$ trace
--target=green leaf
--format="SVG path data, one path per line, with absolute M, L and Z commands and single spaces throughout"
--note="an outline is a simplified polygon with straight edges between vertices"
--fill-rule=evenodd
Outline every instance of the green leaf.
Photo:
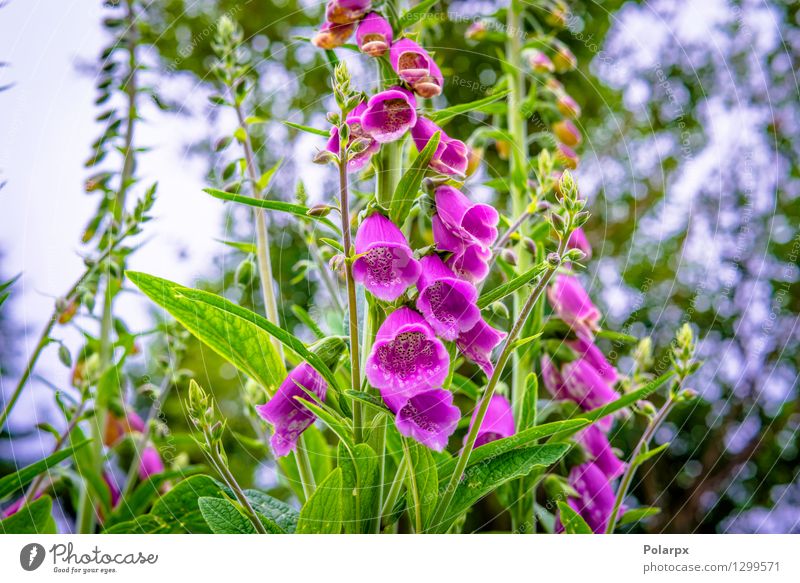
M 668 442 L 657 447 L 641 453 L 632 462 L 634 466 L 638 466 L 655 456 L 659 454 L 669 447 L 670 443 Z
M 282 122 L 289 127 L 314 135 L 321 136 L 326 138 L 330 137 L 329 131 L 324 130 L 315 128 L 308 126 L 296 123 L 287 121 Z
M 437 131 L 431 138 L 423 149 L 416 157 L 397 185 L 391 202 L 390 219 L 396 224 L 402 225 L 405 221 L 412 206 L 417 197 L 422 181 L 441 139 L 441 132 Z
M 609 340 L 613 342 L 617 342 L 625 344 L 635 344 L 639 342 L 639 339 L 634 336 L 614 331 L 608 330 L 601 330 L 596 332 L 596 336 L 600 338 L 604 338 Z
M 346 390 L 344 393 L 345 395 L 363 403 L 375 410 L 382 413 L 389 413 L 393 415 L 380 397 L 361 391 Z
M 618 399 L 604 406 L 592 410 L 588 412 L 580 412 L 577 417 L 593 422 L 597 421 L 640 400 L 645 398 L 657 390 L 669 380 L 670 380 L 675 373 L 669 372 L 652 381 L 645 386 L 628 394 L 623 395 Z M 547 442 L 552 442 L 564 440 L 576 432 L 578 429 L 567 429 L 552 436 Z
M 342 501 L 342 495 L 343 477 L 341 468 L 335 468 L 318 487 L 311 497 L 301 509 L 296 532 L 300 534 L 337 534 L 341 531 L 343 514 Z
M 244 253 L 253 254 L 257 254 L 257 247 L 252 243 L 248 242 L 228 241 L 220 239 L 215 240 L 230 247 L 238 250 Z
M 213 497 L 200 497 L 198 500 L 198 506 L 203 517 L 211 530 L 215 534 L 252 534 L 256 533 L 255 528 L 249 519 L 242 514 L 233 503 L 226 499 Z
M 623 514 L 618 521 L 619 525 L 631 524 L 658 514 L 662 511 L 657 507 L 643 507 L 630 510 Z
M 348 448 L 352 448 L 353 444 L 351 437 L 351 429 L 349 428 L 345 419 L 338 416 L 333 410 L 307 399 L 296 397 L 297 401 L 317 416 L 330 429 L 335 433 L 340 440 L 346 444 Z
M 563 501 L 558 501 L 558 506 L 560 515 L 560 519 L 566 533 L 569 534 L 593 534 L 592 530 L 581 516 L 566 503 Z
M 400 17 L 398 21 L 398 28 L 402 30 L 418 22 L 423 16 L 429 12 L 431 7 L 440 0 L 423 0 L 415 6 L 404 12 Z
M 340 231 L 328 218 L 308 215 L 308 207 L 298 204 L 275 200 L 257 199 L 253 197 L 228 192 L 212 188 L 205 188 L 203 191 L 215 198 L 248 206 L 287 213 L 310 222 L 316 221 L 323 224 L 336 233 Z
M 314 354 L 297 338 L 259 315 L 214 294 L 181 286 L 173 282 L 138 272 L 127 272 L 128 278 L 148 297 L 166 310 L 194 335 L 249 376 L 264 386 L 270 393 L 274 392 L 286 376 L 286 372 L 269 336 L 274 337 L 305 360 L 333 386 L 337 385 L 336 378 L 320 357 Z
M 424 529 L 434 512 L 438 498 L 438 477 L 436 465 L 430 450 L 418 443 L 407 440 L 409 470 L 406 475 L 407 505 L 412 524 L 421 524 Z
M 101 509 L 105 517 L 111 514 L 111 493 L 110 488 L 103 478 L 97 471 L 97 461 L 94 451 L 90 448 L 76 450 L 73 455 L 74 461 L 77 472 L 85 483 L 91 494 L 93 500 L 99 501 Z M 75 426 L 70 433 L 69 439 L 71 444 L 84 443 L 88 440 L 79 426 Z
M 487 106 L 499 100 L 504 98 L 510 93 L 510 89 L 503 89 L 492 94 L 484 98 L 467 103 L 455 105 L 450 107 L 431 112 L 427 116 L 433 121 L 440 125 L 444 124 L 455 116 L 475 111 L 482 111 Z
M 340 442 L 338 450 L 338 464 L 342 471 L 343 490 L 342 495 L 342 513 L 344 533 L 368 533 L 370 522 L 378 516 L 380 511 L 378 507 L 379 493 L 382 486 L 379 482 L 379 457 L 370 446 L 364 443 L 356 445 L 350 451 Z
M 272 178 L 281 165 L 284 160 L 279 160 L 268 170 L 261 175 L 256 184 L 256 187 L 259 192 L 262 192 L 266 190 L 271 182 Z
M 41 473 L 48 470 L 71 456 L 92 440 L 87 440 L 77 443 L 70 447 L 59 451 L 43 459 L 0 479 L 0 499 L 24 487 Z
M 299 514 L 296 510 L 286 503 L 276 499 L 263 492 L 252 489 L 248 489 L 243 492 L 257 512 L 276 524 L 281 530 L 287 533 L 294 533 L 297 527 Z
M 538 466 L 549 466 L 559 460 L 570 447 L 566 444 L 552 444 L 514 449 L 493 457 L 486 458 L 480 463 L 468 466 L 463 478 L 457 487 L 442 524 L 431 526 L 441 532 L 446 530 L 452 522 L 482 498 L 503 484 L 513 479 L 525 476 Z
M 52 499 L 48 496 L 44 495 L 33 501 L 27 504 L 14 514 L 0 521 L 0 533 L 7 534 L 56 534 L 57 530 L 56 523 L 52 516 Z
M 478 299 L 477 303 L 478 307 L 482 309 L 499 300 L 513 293 L 531 282 L 546 270 L 546 264 L 539 263 L 526 271 L 522 274 L 495 288 L 489 291 L 483 292 Z
M 473 450 L 467 468 L 479 464 L 486 460 L 518 448 L 533 446 L 537 440 L 560 432 L 577 431 L 588 425 L 588 421 L 581 419 L 573 419 L 571 420 L 562 420 L 532 427 L 507 438 L 496 440 Z M 450 459 L 439 466 L 438 471 L 441 480 L 449 479 L 456 467 L 457 459 Z

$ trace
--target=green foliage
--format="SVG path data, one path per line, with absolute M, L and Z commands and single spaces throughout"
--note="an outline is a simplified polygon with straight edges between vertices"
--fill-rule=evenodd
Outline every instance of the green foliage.
M 92 440 L 83 440 L 67 448 L 61 450 L 41 460 L 5 476 L 0 479 L 0 499 L 5 497 L 30 483 L 35 477 L 74 455 L 76 451 L 79 451 Z
M 431 138 L 421 152 L 420 151 L 399 182 L 392 197 L 389 217 L 395 224 L 402 225 L 406 218 L 414 202 L 417 198 L 420 186 L 441 139 L 441 132 L 436 132 Z
M 338 449 L 338 464 L 342 471 L 342 518 L 345 533 L 359 533 L 368 531 L 370 522 L 376 518 L 380 512 L 378 505 L 380 489 L 379 459 L 374 450 L 367 444 L 359 444 L 348 450 L 342 442 Z
M 211 530 L 215 534 L 255 534 L 256 530 L 252 523 L 239 511 L 234 503 L 224 498 L 206 497 L 200 497 L 198 500 L 198 506 L 203 517 Z
M 567 534 L 592 534 L 592 530 L 581 516 L 566 503 L 562 501 L 558 501 L 558 506 L 561 522 Z
M 343 477 L 343 472 L 341 468 L 336 468 L 320 483 L 312 496 L 301 509 L 296 532 L 300 534 L 337 534 L 341 532 L 344 514 L 342 497 Z
M 56 524 L 51 514 L 52 508 L 52 499 L 48 496 L 42 496 L 37 499 L 27 504 L 21 508 L 14 514 L 0 522 L 0 533 L 5 534 L 53 534 L 57 533 Z
M 409 467 L 406 478 L 406 506 L 413 521 L 424 529 L 432 516 L 438 500 L 438 487 L 437 468 L 431 450 L 417 443 L 407 440 L 408 455 L 407 460 Z

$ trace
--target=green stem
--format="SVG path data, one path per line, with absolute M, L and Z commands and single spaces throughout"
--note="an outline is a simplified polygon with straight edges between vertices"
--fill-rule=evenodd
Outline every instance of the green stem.
M 213 444 L 207 443 L 209 450 L 209 457 L 222 478 L 233 492 L 251 523 L 259 534 L 269 534 L 238 483 Z
M 409 484 L 414 506 L 414 515 L 415 533 L 422 533 L 424 528 L 422 520 L 422 511 L 415 471 L 412 466 L 412 462 L 410 452 L 406 438 L 401 438 L 401 441 L 407 466 L 409 469 L 410 484 Z
M 620 481 L 615 500 L 612 512 L 610 516 L 606 530 L 606 534 L 612 534 L 615 530 L 618 519 L 618 513 L 623 503 L 638 466 L 635 461 L 638 457 L 648 445 L 653 436 L 669 414 L 676 402 L 674 396 L 678 391 L 671 391 L 665 403 L 652 419 L 642 435 L 631 455 L 631 460 L 626 469 Z
M 398 498 L 402 488 L 408 468 L 405 455 L 399 463 L 393 480 L 381 510 L 382 522 L 383 524 L 390 517 Z
M 303 491 L 306 501 L 313 495 L 316 486 L 312 468 L 305 444 L 304 436 L 300 435 L 295 453 L 295 457 Z
M 352 258 L 354 253 L 352 245 L 349 207 L 346 140 L 340 139 L 339 165 L 340 209 L 343 249 L 345 260 L 345 274 L 348 302 L 348 320 L 350 344 L 351 386 L 353 391 L 357 392 L 361 390 L 358 320 L 355 282 L 353 277 Z M 357 443 L 363 442 L 363 406 L 359 400 L 354 399 L 352 404 L 353 410 L 353 417 L 354 437 Z M 342 117 L 345 117 L 344 111 Z
M 546 269 L 522 308 L 517 319 L 507 337 L 493 373 L 489 380 L 480 402 L 476 416 L 467 437 L 466 442 L 458 458 L 456 466 L 437 508 L 431 523 L 434 528 L 439 528 L 457 488 L 460 479 L 469 461 L 470 456 L 476 442 L 479 430 L 485 417 L 490 402 L 506 364 L 514 351 L 514 344 L 530 313 L 556 271 L 558 266 L 553 264 Z M 559 262 L 568 238 L 569 234 L 560 241 L 558 252 Z

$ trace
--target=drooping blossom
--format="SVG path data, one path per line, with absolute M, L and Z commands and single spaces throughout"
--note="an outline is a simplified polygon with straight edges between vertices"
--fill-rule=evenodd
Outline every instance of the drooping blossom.
M 601 314 L 592 302 L 589 296 L 576 277 L 560 273 L 548 290 L 548 299 L 559 318 L 572 327 L 577 333 L 591 336 L 598 327 Z
M 494 394 L 490 401 L 483 421 L 479 429 L 476 441 L 474 446 L 476 448 L 496 440 L 509 437 L 515 434 L 515 425 L 512 407 L 506 397 L 502 395 Z M 479 408 L 477 404 L 471 419 L 469 428 L 471 430 L 475 422 Z
M 445 175 L 465 175 L 469 161 L 469 149 L 462 141 L 451 138 L 438 126 L 428 118 L 418 117 L 417 123 L 411 130 L 412 137 L 418 150 L 422 150 L 437 131 L 441 133 L 440 140 L 430 164 L 433 169 Z
M 326 20 L 333 23 L 346 24 L 354 23 L 359 20 L 371 10 L 371 0 L 329 0 L 326 9 Z
M 380 57 L 390 48 L 393 38 L 393 32 L 391 26 L 383 17 L 374 12 L 369 14 L 363 19 L 359 23 L 356 30 L 356 39 L 359 49 L 366 54 L 373 57 Z
M 618 381 L 618 373 L 616 369 L 606 358 L 600 349 L 594 343 L 591 339 L 579 334 L 576 339 L 567 342 L 568 346 L 577 353 L 582 358 L 587 361 L 608 384 L 612 386 Z
M 154 446 L 150 445 L 142 449 L 138 471 L 140 479 L 145 480 L 151 476 L 160 473 L 164 471 L 164 466 L 158 451 Z
M 416 101 L 412 93 L 400 87 L 393 87 L 371 97 L 361 115 L 361 125 L 364 131 L 378 143 L 386 143 L 394 141 L 400 138 L 417 123 Z
M 527 55 L 528 62 L 532 70 L 537 73 L 550 73 L 554 72 L 555 68 L 553 61 L 544 53 L 538 50 L 531 50 Z
M 579 249 L 585 254 L 587 259 L 592 257 L 592 248 L 582 228 L 576 228 L 571 234 L 567 244 L 567 249 Z
M 368 163 L 371 158 L 380 148 L 380 144 L 364 131 L 361 118 L 362 113 L 367 109 L 367 103 L 361 103 L 347 115 L 346 122 L 350 130 L 350 140 L 362 139 L 367 141 L 367 147 L 351 158 L 347 163 L 347 168 L 348 172 L 356 172 L 364 168 Z M 334 126 L 331 129 L 331 134 L 325 149 L 339 155 L 340 153 L 340 144 L 338 127 Z
M 569 95 L 561 91 L 556 101 L 556 107 L 561 114 L 569 118 L 576 118 L 580 117 L 581 109 L 577 102 Z
M 448 439 L 456 429 L 460 416 L 460 410 L 453 405 L 453 395 L 449 391 L 439 388 L 415 393 L 407 397 L 395 391 L 380 391 L 387 405 L 396 414 L 395 421 L 398 430 L 401 434 L 411 438 L 436 451 L 443 451 L 447 445 Z
M 582 140 L 582 136 L 576 125 L 570 119 L 563 119 L 553 124 L 552 129 L 557 139 L 564 144 L 571 147 L 577 146 Z
M 487 376 L 491 376 L 494 371 L 494 366 L 491 360 L 491 354 L 494 348 L 506 337 L 506 333 L 495 329 L 489 325 L 481 318 L 473 327 L 466 331 L 459 334 L 456 340 L 456 344 L 459 350 L 469 359 L 481 367 L 481 368 Z
M 314 423 L 316 417 L 313 413 L 296 400 L 297 397 L 307 400 L 311 399 L 307 392 L 315 394 L 319 399 L 324 400 L 327 390 L 327 384 L 318 372 L 307 363 L 303 362 L 292 370 L 280 386 L 275 394 L 266 404 L 258 405 L 256 409 L 260 416 L 274 426 L 274 433 L 269 442 L 276 457 L 283 457 L 296 448 L 299 435 Z
M 103 443 L 107 446 L 112 446 L 118 442 L 120 438 L 130 433 L 135 432 L 140 433 L 144 431 L 145 426 L 144 422 L 141 418 L 135 411 L 130 410 L 125 412 L 122 417 L 118 417 L 111 411 L 107 416 L 103 439 Z
M 491 248 L 498 235 L 497 227 L 499 216 L 496 210 L 489 205 L 471 202 L 465 195 L 453 187 L 444 185 L 437 188 L 435 193 L 436 213 L 432 220 L 434 240 L 439 250 L 451 252 L 446 264 L 457 274 L 474 283 L 481 281 L 488 275 L 490 259 L 492 255 Z
M 427 51 L 417 43 L 407 38 L 403 38 L 393 44 L 390 49 L 390 59 L 393 69 L 403 81 L 407 83 L 422 97 L 431 98 L 441 94 L 444 81 L 441 71 Z
M 342 46 L 352 34 L 355 28 L 354 23 L 337 23 L 326 21 L 312 39 L 312 43 L 319 48 L 329 50 Z
M 474 40 L 479 41 L 486 37 L 488 30 L 488 28 L 485 20 L 479 19 L 470 24 L 467 28 L 465 33 L 465 37 L 470 40 Z
M 591 425 L 577 434 L 577 440 L 584 448 L 589 455 L 592 461 L 604 474 L 608 480 L 612 480 L 622 474 L 625 469 L 625 463 L 617 458 L 606 435 L 602 430 L 595 426 Z
M 409 286 L 415 284 L 420 274 L 420 263 L 413 257 L 413 253 L 405 237 L 398 227 L 387 218 L 379 213 L 375 213 L 364 219 L 358 229 L 355 240 L 355 249 L 358 256 L 353 265 L 353 274 L 355 281 L 362 284 L 376 297 L 385 301 L 392 301 L 400 297 Z
M 579 157 L 575 151 L 567 145 L 559 143 L 557 145 L 555 157 L 564 167 L 571 169 L 576 169 L 579 162 Z
M 115 477 L 111 473 L 106 470 L 102 471 L 102 478 L 108 489 L 110 494 L 111 507 L 114 508 L 119 502 L 121 495 L 120 489 Z
M 570 49 L 562 45 L 558 49 L 554 55 L 553 62 L 556 72 L 561 73 L 567 72 L 574 69 L 577 64 L 577 59 Z
M 445 265 L 438 255 L 434 254 L 421 258 L 422 269 L 417 285 L 419 291 L 416 306 L 439 336 L 447 340 L 456 340 L 459 334 L 472 328 L 480 318 L 480 311 L 476 304 L 478 293 L 474 285 L 457 277 L 453 271 Z
M 595 463 L 589 462 L 572 468 L 568 480 L 569 485 L 578 492 L 579 497 L 569 499 L 567 504 L 583 518 L 594 533 L 604 533 L 612 514 L 615 500 L 614 492 L 605 475 Z
M 384 399 L 401 398 L 407 399 L 421 391 L 440 387 L 448 374 L 450 360 L 447 351 L 430 326 L 420 314 L 408 307 L 402 307 L 390 314 L 379 328 L 371 352 L 366 361 L 366 378 L 372 386 L 381 390 Z

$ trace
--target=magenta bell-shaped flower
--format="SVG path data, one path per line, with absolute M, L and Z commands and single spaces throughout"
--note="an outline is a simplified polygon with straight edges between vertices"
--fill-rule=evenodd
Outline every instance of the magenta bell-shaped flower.
M 346 122 L 350 129 L 350 140 L 363 139 L 367 141 L 367 147 L 348 161 L 347 166 L 348 172 L 356 172 L 362 169 L 367 165 L 371 158 L 380 148 L 380 144 L 364 131 L 361 119 L 361 115 L 367 108 L 367 103 L 361 103 L 347 115 Z M 340 145 L 338 127 L 334 126 L 331 129 L 331 135 L 325 149 L 339 155 Z
M 416 393 L 441 386 L 447 376 L 450 362 L 448 353 L 441 341 L 437 339 L 432 328 L 419 313 L 407 307 L 401 307 L 388 316 L 378 331 L 371 352 L 366 361 L 366 378 L 372 386 L 381 390 L 384 399 L 399 398 L 406 400 Z
M 145 480 L 151 476 L 160 473 L 164 471 L 164 466 L 158 451 L 154 446 L 151 445 L 144 448 L 141 453 L 138 471 L 140 479 Z
M 364 131 L 378 143 L 386 143 L 395 141 L 400 138 L 417 123 L 416 101 L 412 93 L 400 87 L 393 87 L 371 97 L 361 115 L 361 124 Z
M 491 248 L 498 235 L 497 227 L 499 216 L 494 208 L 485 204 L 473 203 L 461 192 L 451 186 L 442 186 L 436 189 L 435 197 L 437 214 L 433 218 L 433 233 L 437 248 L 452 254 L 447 261 L 447 265 L 460 276 L 475 283 L 485 278 L 489 270 L 489 262 L 492 255 Z
M 359 49 L 366 54 L 373 57 L 381 57 L 390 47 L 393 40 L 393 32 L 390 24 L 382 17 L 378 14 L 373 12 L 369 14 L 362 20 L 359 23 L 356 30 L 356 39 Z
M 387 405 L 396 415 L 395 422 L 398 430 L 401 434 L 414 439 L 427 447 L 440 452 L 444 450 L 447 445 L 448 439 L 455 431 L 461 416 L 459 409 L 453 405 L 453 395 L 449 391 L 439 388 L 416 393 L 407 398 L 396 392 L 382 390 L 381 393 Z
M 583 518 L 594 533 L 604 533 L 613 512 L 615 497 L 614 492 L 608 481 L 607 477 L 595 463 L 590 462 L 572 468 L 569 475 L 568 482 L 579 494 L 578 498 L 570 498 L 567 503 Z
M 556 314 L 577 333 L 591 336 L 597 330 L 601 315 L 576 277 L 560 274 L 548 290 L 548 299 Z
M 491 354 L 494 348 L 506 337 L 506 333 L 495 329 L 489 325 L 481 318 L 474 326 L 467 331 L 459 334 L 456 340 L 456 344 L 459 350 L 469 359 L 479 366 L 487 376 L 491 376 L 494 371 L 494 366 L 491 360 Z
M 413 252 L 401 230 L 384 216 L 378 213 L 374 213 L 365 219 L 358 228 L 355 240 L 355 249 L 358 256 L 353 264 L 353 274 L 355 281 L 364 285 L 371 294 L 384 301 L 392 301 L 401 296 L 408 287 L 416 283 L 421 271 L 420 263 L 413 256 Z
M 613 386 L 618 381 L 618 373 L 616 369 L 606 358 L 598 347 L 588 338 L 578 334 L 578 339 L 566 342 L 570 348 L 576 352 L 589 364 L 594 368 L 597 372 L 609 385 Z
M 326 7 L 326 18 L 329 22 L 343 24 L 355 23 L 371 10 L 371 0 L 330 0 Z
M 422 258 L 421 263 L 422 270 L 417 285 L 419 292 L 416 306 L 439 336 L 450 341 L 456 340 L 460 333 L 470 330 L 481 318 L 479 309 L 476 304 L 478 293 L 474 285 L 457 277 L 443 262 L 438 255 L 433 254 Z
M 400 78 L 407 83 L 422 97 L 431 98 L 441 94 L 444 81 L 441 71 L 427 51 L 417 43 L 407 38 L 404 38 L 392 44 L 390 51 L 390 60 L 393 68 Z
M 419 117 L 416 124 L 411 130 L 412 137 L 418 150 L 422 151 L 436 131 L 441 132 L 440 140 L 430 164 L 433 169 L 445 175 L 465 175 L 469 161 L 469 149 L 462 141 L 451 138 L 438 126 L 427 118 Z
M 592 459 L 593 463 L 603 472 L 609 481 L 621 475 L 625 471 L 626 464 L 617 458 L 605 433 L 593 424 L 577 434 L 577 441 L 581 444 Z
M 329 50 L 342 46 L 352 34 L 355 28 L 354 23 L 337 23 L 325 21 L 317 33 L 312 39 L 312 43 L 319 48 Z
M 294 398 L 298 397 L 307 400 L 312 400 L 307 391 L 315 394 L 320 400 L 324 400 L 327 390 L 327 385 L 321 375 L 307 363 L 303 362 L 292 370 L 280 386 L 275 394 L 266 404 L 258 405 L 256 409 L 260 416 L 274 426 L 274 433 L 270 441 L 275 457 L 283 457 L 296 448 L 299 435 L 314 423 L 316 416 Z
M 494 394 L 489 404 L 483 421 L 479 429 L 477 438 L 474 446 L 476 448 L 496 440 L 509 437 L 515 434 L 515 425 L 513 413 L 510 403 L 505 396 Z M 470 430 L 472 429 L 478 412 L 479 407 L 477 405 L 470 420 Z

